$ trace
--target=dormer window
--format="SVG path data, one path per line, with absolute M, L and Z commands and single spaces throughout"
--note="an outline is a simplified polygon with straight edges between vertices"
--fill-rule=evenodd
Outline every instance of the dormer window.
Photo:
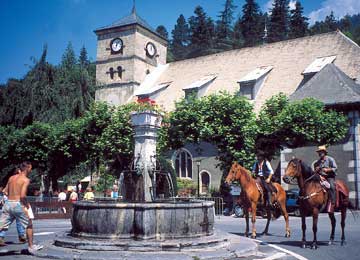
M 213 75 L 208 75 L 210 76 L 206 76 L 196 81 L 184 88 L 183 89 L 184 93 L 185 91 L 185 99 L 189 100 L 192 97 L 198 98 L 204 96 L 210 84 L 215 80 L 217 76 Z
M 161 91 L 165 90 L 171 83 L 172 82 L 163 82 L 165 83 L 161 83 L 153 87 L 149 88 L 145 90 L 140 90 L 135 93 L 136 96 L 140 99 L 147 99 L 145 98 L 155 99 Z
M 266 77 L 273 68 L 272 66 L 262 66 L 264 67 L 259 67 L 252 71 L 248 73 L 245 77 L 241 78 L 239 82 L 240 88 L 239 94 L 246 97 L 251 100 L 255 99 L 257 94 L 261 88 L 264 82 Z
M 323 69 L 326 65 L 334 62 L 336 58 L 336 57 L 334 54 L 333 56 L 329 56 L 317 58 L 302 72 L 302 74 L 304 77 L 300 84 L 299 84 L 298 88 L 302 87 L 305 83 L 309 81 L 316 73 Z

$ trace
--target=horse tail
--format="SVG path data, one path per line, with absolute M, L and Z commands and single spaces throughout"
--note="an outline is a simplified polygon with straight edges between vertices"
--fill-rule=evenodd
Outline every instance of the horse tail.
M 340 192 L 339 194 L 340 196 L 340 202 L 343 206 L 344 207 L 347 209 L 349 209 L 354 219 L 358 218 L 359 216 L 358 212 L 354 210 L 356 209 L 354 205 L 353 205 L 349 199 L 349 197 L 344 195 L 344 194 Z

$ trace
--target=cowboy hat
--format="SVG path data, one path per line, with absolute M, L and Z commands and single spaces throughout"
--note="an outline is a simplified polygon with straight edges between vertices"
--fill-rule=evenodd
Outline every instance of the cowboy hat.
M 323 151 L 327 153 L 327 150 L 325 145 L 321 145 L 323 146 L 319 146 L 318 149 L 317 151 L 316 149 L 316 152 L 320 152 Z

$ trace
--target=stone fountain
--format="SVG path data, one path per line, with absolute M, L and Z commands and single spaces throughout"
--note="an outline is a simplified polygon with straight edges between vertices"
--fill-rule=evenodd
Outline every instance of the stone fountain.
M 101 259 L 97 254 L 95 258 L 90 252 L 100 249 L 107 259 L 118 259 L 134 252 L 187 252 L 187 256 L 199 256 L 199 249 L 223 250 L 223 255 L 234 256 L 230 249 L 239 243 L 238 239 L 214 231 L 214 202 L 210 201 L 175 199 L 173 192 L 173 188 L 170 174 L 161 170 L 160 166 L 156 159 L 156 153 L 157 133 L 161 125 L 162 117 L 157 113 L 150 111 L 132 113 L 131 118 L 135 133 L 135 143 L 134 160 L 129 170 L 123 172 L 121 190 L 123 197 L 123 201 L 104 200 L 86 201 L 80 201 L 73 204 L 72 231 L 58 236 L 52 244 L 48 246 L 46 250 L 37 252 L 38 257 L 62 256 L 74 259 Z M 167 180 L 170 194 L 167 198 L 157 192 L 157 181 L 160 177 Z

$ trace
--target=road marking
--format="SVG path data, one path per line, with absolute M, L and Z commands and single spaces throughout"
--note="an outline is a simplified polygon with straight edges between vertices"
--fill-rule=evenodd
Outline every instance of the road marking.
M 257 239 L 252 239 L 255 241 L 276 249 L 280 251 L 284 252 L 291 255 L 299 260 L 308 260 L 308 259 L 300 255 L 289 250 L 283 248 L 279 246 L 271 244 L 267 242 L 262 241 Z
M 41 232 L 33 234 L 39 236 L 44 235 L 48 235 L 56 233 L 54 232 Z
M 281 259 L 286 256 L 286 253 L 279 252 L 269 257 L 263 258 L 253 259 L 256 260 L 270 260 Z

